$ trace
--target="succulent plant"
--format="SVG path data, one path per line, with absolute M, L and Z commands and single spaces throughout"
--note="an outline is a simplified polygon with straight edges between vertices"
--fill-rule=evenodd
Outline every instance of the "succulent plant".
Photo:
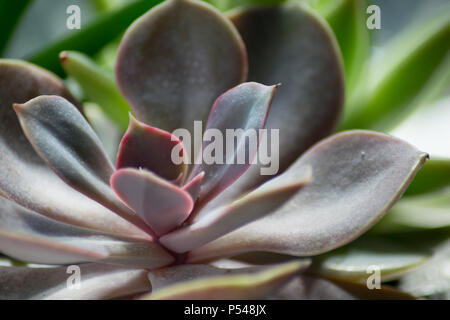
M 130 25 L 121 42 L 115 69 L 120 95 L 109 78 L 96 70 L 85 57 L 73 52 L 61 53 L 61 62 L 64 69 L 78 80 L 84 91 L 102 102 L 106 114 L 122 128 L 129 125 L 119 145 L 115 166 L 86 118 L 82 107 L 56 75 L 25 61 L 0 59 L 0 251 L 18 266 L 0 267 L 0 299 L 104 299 L 137 297 L 146 299 L 363 298 L 412 298 L 407 294 L 388 287 L 372 291 L 364 283 L 367 267 L 378 264 L 382 255 L 384 280 L 422 263 L 427 255 L 414 251 L 410 253 L 384 239 L 380 242 L 372 237 L 357 239 L 379 221 L 400 198 L 426 160 L 428 155 L 406 142 L 388 134 L 366 130 L 348 130 L 329 136 L 338 126 L 344 103 L 344 66 L 338 44 L 329 25 L 305 4 L 294 1 L 276 6 L 241 9 L 226 16 L 209 4 L 192 0 L 166 0 Z M 275 177 L 260 175 L 261 164 L 250 164 L 256 153 L 243 137 L 237 139 L 233 157 L 244 151 L 248 156 L 244 164 L 173 163 L 173 149 L 182 157 L 198 153 L 173 133 L 181 128 L 194 133 L 194 121 L 203 121 L 207 128 L 223 133 L 228 129 L 278 129 L 280 172 Z M 81 287 L 75 289 L 67 285 L 68 268 L 75 264 L 81 269 Z M 361 261 L 351 255 L 354 251 L 368 255 Z M 202 143 L 203 151 L 212 141 L 204 136 Z M 260 141 L 260 148 L 267 148 L 267 141 Z

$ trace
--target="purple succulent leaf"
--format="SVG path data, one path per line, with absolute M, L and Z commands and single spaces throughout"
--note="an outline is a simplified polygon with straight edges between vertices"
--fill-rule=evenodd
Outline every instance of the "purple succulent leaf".
M 193 201 L 188 192 L 164 179 L 159 177 L 150 171 L 131 168 L 117 170 L 111 178 L 111 186 L 120 199 L 133 209 L 158 235 L 166 233 L 177 227 L 186 220 L 193 208 Z
M 259 299 L 264 297 L 284 284 L 295 275 L 304 269 L 309 265 L 309 261 L 294 261 L 283 264 L 260 267 L 253 267 L 229 270 L 202 265 L 181 265 L 158 270 L 148 274 L 154 291 L 149 295 L 142 298 L 147 299 L 158 300 L 162 299 L 169 300 L 182 300 L 186 299 L 193 300 L 224 300 Z
M 198 196 L 200 192 L 202 182 L 205 175 L 205 174 L 204 170 L 195 176 L 187 183 L 183 186 L 183 190 L 189 193 L 194 202 L 195 203 L 198 198 Z
M 380 289 L 372 290 L 368 288 L 366 283 L 348 282 L 324 279 L 307 275 L 301 275 L 294 278 L 279 290 L 270 295 L 270 299 L 287 300 L 411 300 L 416 298 L 406 293 L 397 290 L 388 286 L 382 285 Z
M 311 183 L 279 209 L 272 213 L 204 246 L 189 253 L 189 262 L 196 262 L 210 257 L 225 256 L 251 251 L 268 251 L 300 256 L 316 255 L 344 245 L 358 237 L 372 226 L 387 212 L 403 193 L 417 172 L 425 162 L 427 155 L 404 141 L 381 133 L 354 130 L 340 133 L 323 140 L 311 148 L 290 167 L 282 176 L 296 175 L 307 167 L 311 167 L 313 174 Z
M 120 144 L 116 164 L 116 169 L 126 168 L 128 167 L 145 169 L 151 171 L 168 180 L 177 180 L 180 176 L 183 177 L 186 169 L 185 161 L 177 164 L 172 161 L 172 152 L 174 149 L 178 151 L 178 155 L 182 160 L 186 155 L 183 145 L 179 139 L 170 133 L 147 125 L 137 120 L 130 114 L 130 125 Z
M 219 96 L 215 102 L 211 110 L 206 127 L 205 134 L 211 133 L 220 132 L 221 137 L 227 137 L 226 130 L 242 130 L 242 134 L 238 135 L 233 144 L 233 153 L 227 150 L 223 151 L 221 159 L 217 159 L 223 163 L 214 162 L 209 165 L 205 159 L 208 153 L 206 148 L 214 146 L 212 143 L 216 142 L 214 137 L 203 137 L 203 145 L 202 147 L 203 153 L 198 154 L 201 158 L 200 164 L 195 165 L 190 175 L 190 180 L 201 172 L 205 172 L 198 200 L 204 203 L 217 195 L 230 185 L 244 173 L 251 164 L 256 155 L 257 149 L 251 147 L 245 133 L 249 130 L 255 132 L 257 138 L 260 129 L 264 128 L 268 112 L 273 98 L 279 85 L 271 86 L 267 86 L 257 83 L 251 82 L 239 85 Z M 224 144 L 223 149 L 229 149 Z M 242 155 L 246 158 L 241 159 Z
M 33 65 L 22 61 L 0 59 L 0 117 L 2 124 L 0 128 L 0 194 L 30 209 L 57 220 L 80 226 L 116 233 L 148 238 L 147 234 L 132 224 L 121 218 L 109 210 L 75 190 L 66 184 L 55 174 L 49 168 L 35 152 L 25 136 L 13 107 L 13 103 L 22 103 L 41 95 L 56 95 L 64 97 L 76 104 L 61 80 L 51 73 Z
M 163 236 L 158 240 L 167 248 L 178 253 L 183 253 L 195 249 L 228 233 L 264 216 L 272 212 L 280 207 L 301 189 L 311 181 L 311 174 L 310 170 L 306 175 L 299 179 L 281 182 L 277 179 L 272 180 L 253 191 L 247 195 L 227 205 L 218 208 L 204 215 L 191 224 Z
M 29 300 L 86 300 L 111 299 L 125 297 L 146 292 L 151 290 L 151 286 L 147 276 L 148 271 L 143 269 L 133 269 L 110 265 L 93 263 L 78 265 L 80 272 L 81 280 L 80 287 L 71 287 L 67 285 L 68 281 L 68 271 L 70 267 L 44 268 L 10 267 L 0 267 L 0 299 Z
M 154 268 L 165 266 L 173 262 L 173 257 L 152 240 L 144 240 L 122 237 L 70 225 L 53 220 L 20 206 L 6 199 L 0 197 L 0 252 L 19 260 L 29 262 L 45 264 L 66 264 L 82 262 L 99 261 L 114 264 L 120 264 L 137 267 Z
M 330 134 L 336 127 L 342 111 L 344 96 L 344 77 L 342 59 L 334 35 L 326 23 L 306 6 L 294 0 L 280 6 L 252 8 L 236 11 L 229 16 L 239 31 L 246 45 L 249 58 L 249 73 L 248 80 L 263 83 L 282 83 L 274 99 L 267 120 L 266 129 L 279 129 L 279 160 L 280 174 L 290 165 L 308 148 L 316 142 Z M 271 177 L 260 175 L 260 165 L 255 164 L 224 194 L 222 203 L 254 187 Z
M 120 201 L 109 185 L 109 180 L 115 169 L 104 149 L 100 140 L 81 113 L 69 102 L 60 96 L 40 96 L 22 104 L 15 104 L 14 108 L 17 114 L 24 133 L 35 150 L 54 172 L 69 185 L 118 214 L 122 217 L 139 226 L 144 227 L 142 223 L 129 208 Z
M 194 120 L 206 120 L 210 107 L 216 98 L 223 92 L 245 80 L 247 71 L 246 50 L 241 38 L 231 22 L 213 7 L 200 1 L 186 0 L 168 0 L 154 8 L 135 22 L 127 31 L 120 45 L 116 67 L 116 78 L 120 89 L 139 119 L 144 122 L 171 132 L 179 128 L 192 129 Z

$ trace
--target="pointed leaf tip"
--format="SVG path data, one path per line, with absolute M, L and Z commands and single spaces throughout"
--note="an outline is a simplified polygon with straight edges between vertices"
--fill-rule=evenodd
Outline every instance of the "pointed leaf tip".
M 211 105 L 219 95 L 245 80 L 247 72 L 247 63 L 245 45 L 236 29 L 228 19 L 212 6 L 201 1 L 166 1 L 155 7 L 135 22 L 127 31 L 121 42 L 116 62 L 116 78 L 121 91 L 132 107 L 138 119 L 171 132 L 179 128 L 185 128 L 192 131 L 194 120 L 206 120 Z
M 254 82 L 247 82 L 230 89 L 217 98 L 210 112 L 203 140 L 202 153 L 198 155 L 204 159 L 211 156 L 208 152 L 216 141 L 206 136 L 208 132 L 212 133 L 219 130 L 224 138 L 229 135 L 229 130 L 234 130 L 236 143 L 232 145 L 233 150 L 227 150 L 220 155 L 216 152 L 212 164 L 202 161 L 194 167 L 190 175 L 191 179 L 196 176 L 199 172 L 204 171 L 205 175 L 199 197 L 200 201 L 207 202 L 230 185 L 248 169 L 256 155 L 259 142 L 262 138 L 260 134 L 260 129 L 264 128 L 270 106 L 279 85 L 268 86 Z
M 270 214 L 230 233 L 189 253 L 191 263 L 213 257 L 224 256 L 251 251 L 267 251 L 302 256 L 310 256 L 320 254 L 344 245 L 357 238 L 375 224 L 399 199 L 427 158 L 427 154 L 420 151 L 406 142 L 388 135 L 369 131 L 356 130 L 337 134 L 321 141 L 306 152 L 281 176 L 294 176 L 309 166 L 312 168 L 313 181 L 293 197 L 284 205 Z
M 186 158 L 187 154 L 181 141 L 175 136 L 168 132 L 145 124 L 139 121 L 130 113 L 129 127 L 120 144 L 116 164 L 117 169 L 129 167 L 134 168 L 142 168 L 151 171 L 168 180 L 174 181 L 180 178 L 183 179 L 186 169 Z

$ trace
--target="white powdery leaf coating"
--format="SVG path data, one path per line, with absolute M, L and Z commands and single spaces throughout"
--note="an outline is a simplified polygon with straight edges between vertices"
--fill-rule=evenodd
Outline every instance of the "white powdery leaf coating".
M 387 135 L 368 131 L 355 130 L 337 134 L 318 143 L 297 160 L 283 175 L 294 175 L 310 166 L 313 173 L 312 182 L 278 210 L 198 249 L 190 252 L 188 261 L 194 262 L 211 257 L 232 255 L 240 252 L 257 251 L 269 251 L 301 256 L 317 255 L 343 245 L 357 238 L 380 219 L 400 197 L 426 159 L 427 155 L 405 142 Z
M 116 236 L 59 222 L 40 215 L 16 204 L 6 199 L 0 197 L 0 252 L 19 260 L 29 262 L 47 264 L 66 264 L 82 262 L 101 261 L 106 263 L 119 264 L 141 267 L 152 268 L 164 266 L 173 262 L 173 257 L 155 242 Z
M 149 238 L 146 234 L 135 226 L 121 218 L 109 210 L 65 184 L 57 175 L 53 173 L 35 152 L 25 137 L 13 108 L 13 103 L 24 103 L 33 98 L 40 95 L 52 94 L 62 96 L 72 100 L 62 81 L 52 74 L 31 64 L 14 60 L 0 60 L 0 117 L 2 121 L 0 128 L 0 194 L 26 207 L 57 220 L 80 226 L 101 230 L 108 232 L 125 234 L 145 238 Z
M 143 293 L 152 289 L 147 278 L 147 270 L 126 268 L 109 265 L 90 263 L 74 266 L 79 268 L 80 282 L 71 282 L 68 287 L 68 278 L 76 272 L 67 273 L 69 267 L 46 268 L 6 267 L 0 267 L 0 299 L 55 300 L 78 300 L 111 299 L 129 296 L 135 294 Z M 79 284 L 79 288 L 75 286 Z

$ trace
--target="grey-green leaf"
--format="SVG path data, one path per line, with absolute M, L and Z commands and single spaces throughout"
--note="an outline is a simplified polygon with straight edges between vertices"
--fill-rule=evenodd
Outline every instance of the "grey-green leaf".
M 342 108 L 344 96 L 344 74 L 341 55 L 336 41 L 330 28 L 321 18 L 305 5 L 292 1 L 281 6 L 261 7 L 238 10 L 229 16 L 241 34 L 247 48 L 249 58 L 249 73 L 248 80 L 265 84 L 282 83 L 273 101 L 267 120 L 266 129 L 279 129 L 279 168 L 281 173 L 310 146 L 333 131 L 337 125 Z M 260 175 L 260 165 L 252 165 L 246 173 L 230 188 L 234 195 L 238 195 L 270 177 Z
M 145 226 L 135 215 L 115 194 L 108 183 L 115 170 L 98 137 L 83 116 L 70 102 L 59 96 L 40 96 L 22 104 L 15 104 L 14 107 L 26 136 L 36 151 L 48 164 L 52 170 L 71 186 L 117 213 L 126 219 L 145 228 Z
M 8 256 L 22 261 L 45 264 L 67 264 L 94 261 L 100 261 L 108 263 L 148 268 L 155 268 L 164 266 L 173 262 L 173 257 L 152 240 L 141 240 L 122 237 L 70 225 L 50 219 L 18 205 L 0 196 L 0 251 Z
M 301 256 L 308 256 L 320 254 L 349 243 L 369 229 L 387 212 L 400 197 L 425 161 L 427 155 L 405 142 L 384 134 L 368 131 L 351 131 L 338 134 L 323 140 L 311 148 L 290 167 L 283 175 L 297 175 L 308 167 L 312 168 L 312 182 L 278 210 L 198 249 L 189 253 L 190 261 L 199 261 L 206 258 L 231 255 L 251 251 L 269 251 Z
M 133 235 L 148 238 L 146 234 L 133 225 L 91 199 L 78 192 L 66 184 L 55 174 L 48 167 L 33 149 L 24 134 L 13 108 L 13 103 L 23 103 L 40 95 L 57 95 L 63 97 L 76 104 L 61 80 L 51 73 L 26 62 L 14 60 L 0 60 L 0 117 L 2 121 L 0 128 L 0 194 L 28 208 L 57 220 L 70 223 L 76 225 L 114 233 Z

